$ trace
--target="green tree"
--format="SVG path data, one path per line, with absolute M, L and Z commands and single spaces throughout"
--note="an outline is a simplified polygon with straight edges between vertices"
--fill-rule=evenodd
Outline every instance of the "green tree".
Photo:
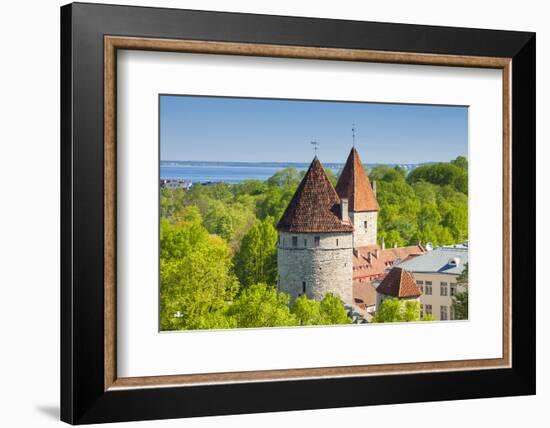
M 405 172 L 402 168 L 398 167 L 393 167 L 382 165 L 378 165 L 373 168 L 368 175 L 371 181 L 384 182 L 395 182 L 404 181 L 405 177 Z
M 468 160 L 463 156 L 458 156 L 458 157 L 450 162 L 452 164 L 457 166 L 465 171 L 469 170 L 468 169 Z
M 277 293 L 277 291 L 273 286 L 265 284 L 254 284 L 242 290 L 238 297 L 230 306 L 227 312 L 229 316 L 234 318 L 237 327 L 242 328 L 277 327 L 278 326 L 293 326 L 298 325 L 296 317 L 290 311 L 289 307 L 290 299 L 288 295 L 284 293 Z
M 258 180 L 247 179 L 238 184 L 234 185 L 233 189 L 234 195 L 250 195 L 254 196 L 263 194 L 266 191 L 267 187 L 266 183 Z
M 351 321 L 341 300 L 328 292 L 321 301 L 310 299 L 303 295 L 297 298 L 291 308 L 291 311 L 297 319 L 299 325 L 307 326 L 308 325 L 326 325 L 349 324 Z
M 415 300 L 402 300 L 395 298 L 388 298 L 383 301 L 379 308 L 378 307 L 372 321 L 374 323 L 408 322 L 419 321 L 429 321 L 433 320 L 433 316 L 426 316 L 421 318 L 420 303 Z
M 451 163 L 436 163 L 438 164 L 424 165 L 416 168 L 408 175 L 407 180 L 410 185 L 418 181 L 424 181 L 441 186 L 446 185 L 451 185 L 458 191 L 467 194 L 468 190 L 467 185 L 467 171 L 456 165 Z
M 267 184 L 270 186 L 284 187 L 289 185 L 296 186 L 298 185 L 300 181 L 302 176 L 300 172 L 297 168 L 293 167 L 287 167 L 277 172 L 267 180 Z
M 323 315 L 325 323 L 330 325 L 343 324 L 349 324 L 351 321 L 347 314 L 347 311 L 344 306 L 340 298 L 328 292 L 323 298 L 320 303 L 321 314 Z
M 258 218 L 262 220 L 268 217 L 272 218 L 275 225 L 279 221 L 290 201 L 296 190 L 296 186 L 290 186 L 278 187 L 270 186 L 264 194 L 258 198 L 256 208 L 256 214 Z
M 176 212 L 184 208 L 185 202 L 184 203 L 186 192 L 182 189 L 164 189 L 160 189 L 160 213 L 161 217 L 168 217 L 172 215 Z
M 299 325 L 305 326 L 312 325 L 319 325 L 323 324 L 323 317 L 321 313 L 321 309 L 320 302 L 312 299 L 307 298 L 307 296 L 303 295 L 297 298 L 296 298 L 292 306 L 291 311 L 295 316 Z
M 249 286 L 256 283 L 266 283 L 271 285 L 275 285 L 277 272 L 277 246 L 278 235 L 273 225 L 273 220 L 269 217 L 262 221 L 257 221 L 255 225 L 249 230 L 247 234 L 243 237 L 239 251 L 235 254 L 235 272 L 241 283 L 245 287 Z
M 375 315 L 372 320 L 373 323 L 379 323 L 398 322 L 403 321 L 403 317 L 402 313 L 403 307 L 402 301 L 393 298 L 385 299 L 377 309 Z
M 231 253 L 226 243 L 219 237 L 210 235 L 202 225 L 194 207 L 188 211 L 190 220 L 183 220 L 174 225 L 165 220 L 161 220 L 160 298 L 160 318 L 161 330 L 175 330 L 204 328 L 205 324 L 212 328 L 227 328 L 231 326 L 223 315 L 228 301 L 232 300 L 238 289 L 237 278 L 231 273 L 232 269 Z
M 462 320 L 468 320 L 468 263 L 466 263 L 463 272 L 459 275 L 457 279 L 457 283 L 465 288 L 465 290 L 459 293 L 455 294 L 452 299 L 453 303 L 452 303 L 455 315 L 455 319 Z

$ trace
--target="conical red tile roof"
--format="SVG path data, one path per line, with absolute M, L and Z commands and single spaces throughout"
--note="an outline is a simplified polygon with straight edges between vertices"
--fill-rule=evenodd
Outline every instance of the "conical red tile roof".
M 378 211 L 378 205 L 368 177 L 364 170 L 362 162 L 356 149 L 352 148 L 338 181 L 336 186 L 336 190 L 340 198 L 347 198 L 349 201 L 349 211 L 359 212 L 362 211 Z
M 340 199 L 328 178 L 320 161 L 315 157 L 278 224 L 277 229 L 281 231 L 301 233 L 316 232 L 353 232 L 353 227 L 349 221 L 344 223 L 341 219 Z
M 410 272 L 407 271 L 401 268 L 393 267 L 377 288 L 377 292 L 390 296 L 400 298 L 411 298 L 418 297 L 422 294 Z

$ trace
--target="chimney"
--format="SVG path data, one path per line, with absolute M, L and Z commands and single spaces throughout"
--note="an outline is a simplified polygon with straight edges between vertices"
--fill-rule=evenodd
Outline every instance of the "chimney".
M 372 188 L 375 198 L 377 197 L 377 189 L 376 182 L 374 179 L 372 182 Z
M 378 260 L 379 256 L 379 250 L 377 247 L 375 250 L 375 256 Z
M 342 198 L 341 201 L 341 219 L 346 222 L 349 220 L 348 205 L 348 199 L 346 198 Z
M 383 237 L 382 242 L 382 250 L 385 250 L 385 240 Z

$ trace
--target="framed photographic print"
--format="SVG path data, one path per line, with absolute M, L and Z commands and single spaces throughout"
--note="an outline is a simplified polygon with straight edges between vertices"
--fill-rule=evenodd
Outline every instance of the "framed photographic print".
M 61 7 L 62 247 L 61 317 L 62 420 L 75 424 L 535 394 L 535 187 L 535 35 L 531 33 L 88 4 L 76 4 Z

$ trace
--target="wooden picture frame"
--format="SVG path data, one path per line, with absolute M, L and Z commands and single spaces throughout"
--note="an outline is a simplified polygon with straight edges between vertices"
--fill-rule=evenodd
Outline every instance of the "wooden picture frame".
M 62 235 L 61 352 L 62 420 L 73 424 L 242 413 L 530 394 L 535 393 L 535 261 L 523 249 L 534 248 L 535 64 L 535 34 L 528 33 L 239 14 L 84 4 L 72 4 L 61 8 L 62 100 Z M 196 53 L 471 67 L 501 69 L 503 74 L 503 269 L 503 358 L 495 359 L 238 372 L 210 374 L 118 378 L 116 366 L 116 49 L 128 49 Z

